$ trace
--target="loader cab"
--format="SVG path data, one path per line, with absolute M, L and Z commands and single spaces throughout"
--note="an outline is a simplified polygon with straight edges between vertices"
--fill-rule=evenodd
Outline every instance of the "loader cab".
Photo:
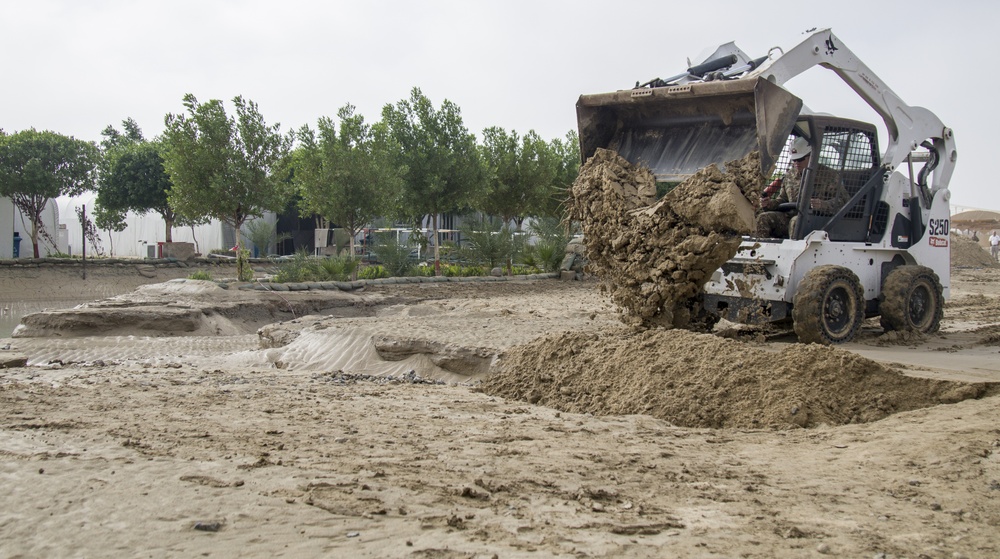
M 783 177 L 793 167 L 788 153 L 792 142 L 797 135 L 806 138 L 813 150 L 806 171 L 802 172 L 803 179 L 789 232 L 789 239 L 801 239 L 816 230 L 825 230 L 832 241 L 859 242 L 877 242 L 885 232 L 889 209 L 880 200 L 883 172 L 880 166 L 877 131 L 873 124 L 821 115 L 805 115 L 798 119 L 777 161 L 772 179 Z M 819 209 L 811 202 L 821 189 L 828 199 L 832 181 L 843 190 L 836 199 L 844 202 L 835 206 Z

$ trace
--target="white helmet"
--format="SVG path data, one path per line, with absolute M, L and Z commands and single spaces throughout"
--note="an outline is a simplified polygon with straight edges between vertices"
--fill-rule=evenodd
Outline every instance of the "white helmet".
M 811 154 L 811 147 L 808 141 L 804 137 L 798 136 L 793 141 L 789 151 L 791 160 L 797 161 Z

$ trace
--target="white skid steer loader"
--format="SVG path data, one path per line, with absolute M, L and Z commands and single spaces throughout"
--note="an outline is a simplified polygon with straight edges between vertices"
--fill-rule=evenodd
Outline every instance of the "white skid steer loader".
M 599 147 L 612 149 L 634 164 L 650 168 L 659 182 L 676 183 L 711 163 L 721 165 L 759 150 L 762 173 L 778 180 L 791 168 L 792 146 L 811 153 L 795 199 L 785 200 L 773 210 L 787 213 L 787 230 L 745 237 L 736 256 L 715 272 L 704 287 L 703 299 L 706 312 L 731 321 L 749 324 L 791 321 L 800 341 L 832 344 L 852 341 L 865 317 L 878 316 L 884 329 L 931 333 L 938 329 L 950 283 L 949 184 L 957 156 L 953 134 L 930 110 L 908 106 L 829 30 L 818 30 L 785 53 L 775 47 L 767 56 L 752 60 L 732 43 L 720 46 L 705 62 L 671 78 L 654 80 L 619 92 L 580 96 L 577 106 L 582 158 L 585 162 Z M 801 101 L 781 86 L 788 80 L 817 65 L 832 70 L 883 118 L 888 146 L 880 153 L 876 127 L 867 123 L 808 112 Z M 819 207 L 814 200 L 821 170 L 836 178 L 842 193 L 835 207 Z

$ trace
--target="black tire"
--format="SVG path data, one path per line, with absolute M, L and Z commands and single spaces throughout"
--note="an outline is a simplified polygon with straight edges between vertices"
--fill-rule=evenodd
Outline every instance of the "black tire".
M 931 269 L 925 266 L 905 265 L 893 269 L 886 278 L 879 299 L 880 322 L 884 330 L 889 331 L 895 330 L 916 332 L 930 334 L 938 331 L 943 314 L 943 290 L 938 275 Z
M 839 344 L 851 341 L 857 333 L 864 318 L 864 294 L 859 279 L 851 270 L 840 266 L 824 265 L 810 270 L 799 285 L 793 300 L 792 316 L 794 329 L 800 341 L 804 343 Z

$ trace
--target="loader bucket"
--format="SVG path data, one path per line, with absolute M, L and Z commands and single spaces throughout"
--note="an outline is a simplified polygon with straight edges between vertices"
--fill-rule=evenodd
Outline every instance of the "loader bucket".
M 754 79 L 705 82 L 657 88 L 641 88 L 610 93 L 581 96 L 577 104 L 577 111 L 582 161 L 589 159 L 598 148 L 613 149 L 631 163 L 648 167 L 660 182 L 679 182 L 711 163 L 722 164 L 745 156 L 754 150 L 760 150 L 762 175 L 769 176 L 802 107 L 802 101 L 779 86 L 760 78 Z

